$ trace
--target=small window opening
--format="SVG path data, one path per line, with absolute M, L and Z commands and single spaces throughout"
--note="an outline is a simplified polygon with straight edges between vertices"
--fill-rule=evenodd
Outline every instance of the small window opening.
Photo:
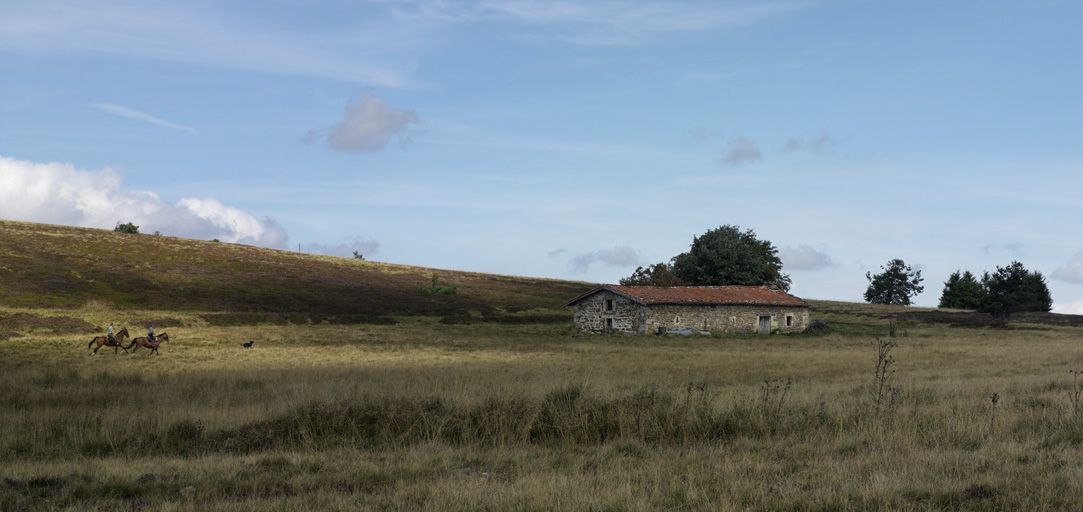
M 792 327 L 793 323 L 793 316 L 791 315 L 787 315 L 786 318 L 786 326 L 788 327 Z
M 612 312 L 614 309 L 614 301 L 611 299 L 607 299 L 605 305 L 605 310 L 608 312 Z
M 613 319 L 611 318 L 607 318 L 606 321 L 606 329 L 611 331 L 613 328 Z

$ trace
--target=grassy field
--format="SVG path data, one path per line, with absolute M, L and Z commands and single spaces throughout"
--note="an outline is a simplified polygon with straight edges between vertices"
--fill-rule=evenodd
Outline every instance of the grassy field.
M 1083 318 L 1066 315 L 1018 315 L 1005 322 L 974 313 L 813 301 L 812 316 L 831 325 L 830 334 L 636 337 L 576 333 L 560 303 L 590 288 L 591 284 L 434 270 L 190 240 L 0 221 L 0 510 L 676 510 L 1079 510 L 1083 492 Z M 142 348 L 132 356 L 104 348 L 91 358 L 87 343 L 110 322 L 141 336 L 149 323 L 171 336 L 154 356 Z M 434 273 L 458 290 L 453 296 L 422 293 Z
M 445 325 L 433 317 L 409 317 L 394 325 L 266 325 L 227 327 L 207 325 L 199 312 L 170 312 L 178 323 L 158 355 L 87 355 L 88 334 L 29 334 L 0 342 L 5 371 L 0 378 L 0 506 L 5 511 L 30 509 L 417 510 L 842 510 L 1071 509 L 1083 501 L 1083 404 L 1074 370 L 1083 369 L 1083 329 L 1019 324 L 1001 328 L 966 328 L 902 321 L 888 338 L 890 320 L 824 305 L 812 315 L 836 327 L 827 335 L 691 337 L 629 337 L 578 334 L 562 323 Z M 0 313 L 75 318 L 97 325 L 115 312 L 90 307 L 60 310 L 4 310 Z M 893 343 L 883 394 L 876 393 L 877 337 Z M 130 317 L 162 316 L 161 311 L 124 311 Z

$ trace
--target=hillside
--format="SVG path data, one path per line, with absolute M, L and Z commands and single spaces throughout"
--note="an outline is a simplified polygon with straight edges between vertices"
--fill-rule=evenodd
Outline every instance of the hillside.
M 530 310 L 549 310 L 534 317 L 568 316 L 559 304 L 593 287 L 588 283 L 432 269 L 157 235 L 118 233 L 114 231 L 0 220 L 0 307 L 73 308 L 92 303 L 123 309 L 211 311 L 208 319 L 223 323 L 244 323 L 249 320 L 286 321 L 388 322 L 395 316 L 433 315 L 456 318 L 485 317 L 492 319 Z M 420 288 L 431 286 L 434 273 L 442 284 L 458 286 L 454 295 L 424 294 Z
M 393 323 L 398 316 L 438 316 L 446 323 L 491 322 L 570 322 L 571 313 L 559 305 L 595 286 L 590 283 L 434 269 L 147 234 L 128 234 L 105 230 L 0 220 L 0 308 L 78 308 L 90 304 L 120 309 L 193 311 L 212 325 L 321 322 L 342 323 Z M 811 300 L 814 316 L 838 314 L 973 327 L 1004 325 L 1008 321 L 973 312 Z M 1046 313 L 1022 313 L 1011 316 L 1010 323 L 1083 326 L 1083 316 Z M 434 274 L 442 285 L 456 285 L 457 291 L 454 295 L 424 294 L 420 289 L 431 286 Z

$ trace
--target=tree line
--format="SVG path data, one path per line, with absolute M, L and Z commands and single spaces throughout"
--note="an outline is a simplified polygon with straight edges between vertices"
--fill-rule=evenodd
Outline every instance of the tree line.
M 689 251 L 675 256 L 668 261 L 637 268 L 631 276 L 620 279 L 620 284 L 627 286 L 720 286 L 731 285 L 764 286 L 788 292 L 792 282 L 790 276 L 782 272 L 782 262 L 775 247 L 770 241 L 759 239 L 752 229 L 744 230 L 737 226 L 725 225 L 693 238 Z M 1047 312 L 1052 309 L 1052 300 L 1044 277 L 1040 272 L 1027 270 L 1021 263 L 1015 261 L 1006 267 L 997 267 L 996 272 L 984 272 L 980 279 L 969 271 L 952 273 L 945 285 L 938 307 L 976 310 L 1002 317 L 1013 313 L 1030 311 Z M 911 298 L 924 291 L 921 269 L 914 269 L 900 259 L 893 259 L 876 274 L 866 272 L 869 285 L 864 295 L 865 302 L 881 304 L 911 305 Z
M 998 266 L 995 272 L 984 272 L 980 280 L 970 271 L 954 271 L 945 284 L 938 307 L 975 310 L 1003 318 L 1017 312 L 1049 312 L 1052 307 L 1052 299 L 1044 277 L 1039 271 L 1028 271 L 1019 261 L 1013 261 L 1010 265 L 1003 267 Z M 865 275 L 870 283 L 864 295 L 865 300 L 870 303 L 905 305 L 910 305 L 910 298 L 923 291 L 921 270 L 914 270 L 900 259 L 892 259 L 876 276 L 869 272 Z

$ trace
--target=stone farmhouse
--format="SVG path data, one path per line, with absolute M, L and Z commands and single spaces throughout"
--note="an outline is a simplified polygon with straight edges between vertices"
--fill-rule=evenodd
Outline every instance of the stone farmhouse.
M 780 291 L 758 286 L 708 286 L 672 287 L 604 285 L 574 298 L 562 305 L 574 308 L 574 322 L 577 329 L 595 332 L 615 332 L 633 334 L 658 333 L 674 329 L 713 332 L 802 332 L 808 326 L 810 305 L 799 298 Z

